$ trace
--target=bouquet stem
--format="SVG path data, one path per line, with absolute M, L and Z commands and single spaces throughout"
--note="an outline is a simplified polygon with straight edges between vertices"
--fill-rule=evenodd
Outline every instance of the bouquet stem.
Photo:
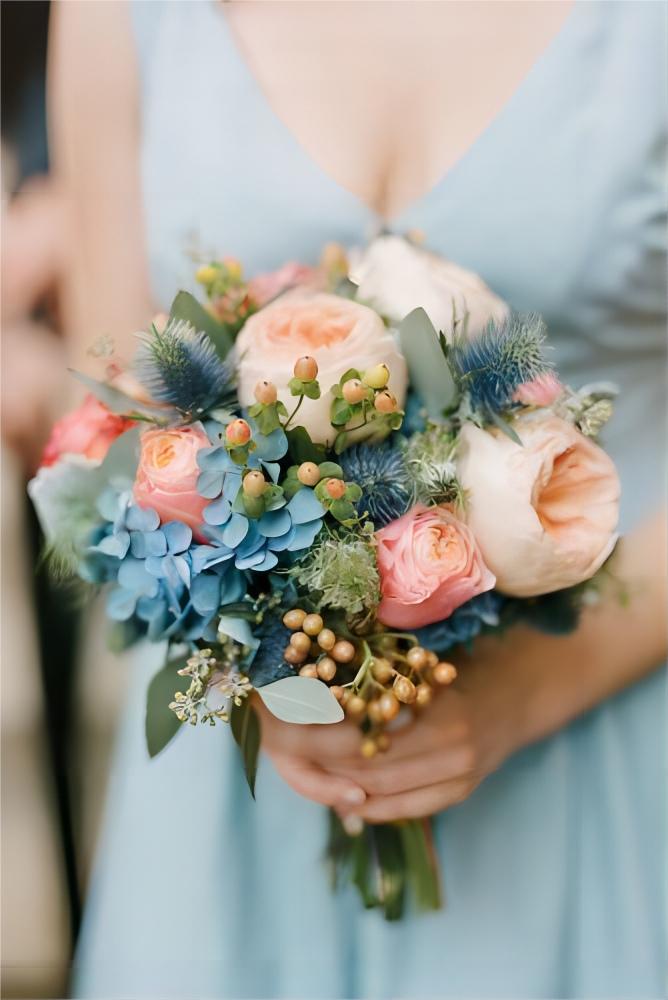
M 366 908 L 380 908 L 388 922 L 402 918 L 409 897 L 419 911 L 439 910 L 443 904 L 439 866 L 434 848 L 430 819 L 412 820 L 388 824 L 364 825 L 358 834 L 349 834 L 337 814 L 330 811 L 330 831 L 327 855 L 331 863 L 334 887 L 338 887 L 346 881 L 352 882 L 357 888 Z

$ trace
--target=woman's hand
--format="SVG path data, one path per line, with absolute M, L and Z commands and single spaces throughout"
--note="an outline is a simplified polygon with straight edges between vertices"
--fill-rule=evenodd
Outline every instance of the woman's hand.
M 439 692 L 431 705 L 403 728 L 391 734 L 391 749 L 367 761 L 360 754 L 361 735 L 356 725 L 346 722 L 332 726 L 299 726 L 282 724 L 262 709 L 263 745 L 283 778 L 297 791 L 344 814 L 353 813 L 373 823 L 429 815 L 462 801 L 513 752 L 550 734 L 658 666 L 665 657 L 666 558 L 665 513 L 660 512 L 623 541 L 613 567 L 616 578 L 625 582 L 629 600 L 622 607 L 614 586 L 596 607 L 585 609 L 579 629 L 569 636 L 552 636 L 519 626 L 504 636 L 477 641 L 473 654 L 458 657 L 459 675 L 453 686 Z

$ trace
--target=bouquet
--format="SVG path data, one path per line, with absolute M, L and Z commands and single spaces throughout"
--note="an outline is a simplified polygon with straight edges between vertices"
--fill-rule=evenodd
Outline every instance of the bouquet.
M 614 386 L 593 384 L 577 391 L 564 386 L 553 369 L 540 316 L 516 314 L 477 277 L 399 237 L 386 235 L 355 254 L 328 245 L 317 269 L 292 264 L 247 282 L 237 260 L 225 259 L 201 266 L 196 275 L 205 301 L 179 291 L 168 315 L 159 315 L 143 333 L 131 366 L 110 355 L 106 380 L 77 375 L 90 392 L 81 407 L 57 424 L 29 489 L 44 529 L 48 560 L 56 573 L 105 590 L 116 649 L 144 639 L 165 644 L 165 664 L 149 684 L 146 723 L 148 752 L 155 756 L 183 727 L 229 723 L 253 794 L 261 736 L 257 702 L 286 723 L 330 725 L 348 717 L 360 726 L 360 753 L 368 758 L 388 748 L 394 727 L 427 709 L 438 690 L 457 681 L 448 651 L 522 618 L 543 629 L 572 630 L 616 542 L 619 482 L 613 463 L 595 440 L 612 411 Z M 328 852 L 336 878 L 352 878 L 367 906 L 380 906 L 388 920 L 400 917 L 407 899 L 426 909 L 440 906 L 439 877 L 427 821 L 367 826 L 344 823 L 332 812 Z

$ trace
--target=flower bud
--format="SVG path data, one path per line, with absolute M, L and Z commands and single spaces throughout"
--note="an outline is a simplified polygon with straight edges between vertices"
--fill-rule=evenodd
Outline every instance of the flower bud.
M 249 424 L 242 418 L 238 418 L 227 425 L 225 433 L 226 439 L 229 444 L 235 446 L 242 446 L 248 443 L 251 437 L 251 429 Z
M 296 361 L 294 368 L 294 376 L 304 382 L 309 382 L 316 379 L 318 372 L 318 366 L 316 360 L 310 356 L 303 356 Z
M 256 385 L 254 391 L 254 395 L 257 402 L 265 405 L 269 405 L 275 403 L 277 399 L 277 391 L 276 387 L 271 381 L 265 380 L 260 380 Z
M 364 372 L 363 377 L 363 381 L 365 385 L 375 390 L 384 389 L 389 381 L 390 372 L 388 367 L 385 363 L 381 363 Z
M 406 677 L 402 675 L 398 675 L 395 679 L 393 686 L 394 693 L 399 701 L 405 704 L 412 704 L 416 699 L 416 689 L 414 684 Z
M 197 270 L 195 277 L 197 282 L 203 285 L 207 285 L 213 283 L 219 275 L 219 269 L 214 265 L 204 265 Z
M 238 281 L 241 279 L 243 272 L 242 264 L 237 258 L 231 257 L 225 257 L 222 262 L 227 272 L 229 278 L 234 281 Z

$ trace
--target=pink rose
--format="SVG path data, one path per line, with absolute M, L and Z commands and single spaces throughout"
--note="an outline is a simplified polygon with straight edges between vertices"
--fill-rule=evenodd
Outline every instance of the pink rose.
M 494 588 L 495 578 L 485 564 L 471 530 L 446 506 L 427 507 L 419 503 L 405 514 L 376 533 L 378 566 L 381 580 L 381 600 L 377 616 L 383 624 L 400 629 L 418 628 L 448 618 L 455 609 L 477 595 Z
M 468 422 L 463 429 L 457 466 L 460 482 L 467 493 L 467 522 L 474 533 L 487 564 L 497 577 L 497 589 L 508 595 L 522 597 L 539 595 L 572 586 L 592 578 L 616 545 L 620 484 L 615 465 L 605 452 L 570 423 L 543 409 L 522 414 L 513 425 L 523 444 L 519 445 L 497 429 L 483 430 Z
M 61 418 L 54 426 L 44 450 L 40 465 L 45 466 L 53 465 L 65 454 L 80 455 L 100 463 L 105 457 L 110 446 L 118 436 L 133 425 L 132 421 L 114 414 L 93 396 L 89 394 L 77 409 Z
M 210 441 L 200 425 L 179 428 L 150 430 L 141 435 L 141 453 L 133 490 L 134 498 L 138 505 L 153 508 L 159 515 L 162 523 L 172 520 L 179 520 L 190 526 L 194 533 L 202 526 L 204 507 L 210 502 L 198 494 L 196 487 L 199 471 L 196 458 L 199 450 L 210 446 Z
M 515 402 L 538 407 L 549 407 L 563 394 L 563 386 L 558 377 L 552 372 L 548 371 L 532 380 L 520 385 L 513 396 Z
M 296 262 L 288 262 L 278 269 L 274 271 L 261 274 L 251 279 L 249 283 L 249 293 L 256 304 L 262 307 L 283 292 L 290 288 L 315 282 L 317 274 L 316 269 Z
M 331 388 L 351 366 L 362 371 L 384 362 L 390 369 L 389 389 L 397 398 L 399 406 L 403 405 L 407 383 L 407 367 L 394 338 L 377 313 L 368 307 L 336 295 L 301 290 L 286 294 L 257 313 L 246 322 L 237 339 L 236 346 L 238 361 L 238 395 L 243 407 L 254 403 L 254 389 L 259 380 L 268 379 L 276 385 L 279 399 L 292 411 L 296 403 L 288 388 L 296 360 L 303 355 L 313 356 L 318 364 L 318 378 L 323 395 L 317 400 L 304 399 L 297 422 L 306 428 L 315 442 L 332 444 L 337 432 L 330 423 Z

